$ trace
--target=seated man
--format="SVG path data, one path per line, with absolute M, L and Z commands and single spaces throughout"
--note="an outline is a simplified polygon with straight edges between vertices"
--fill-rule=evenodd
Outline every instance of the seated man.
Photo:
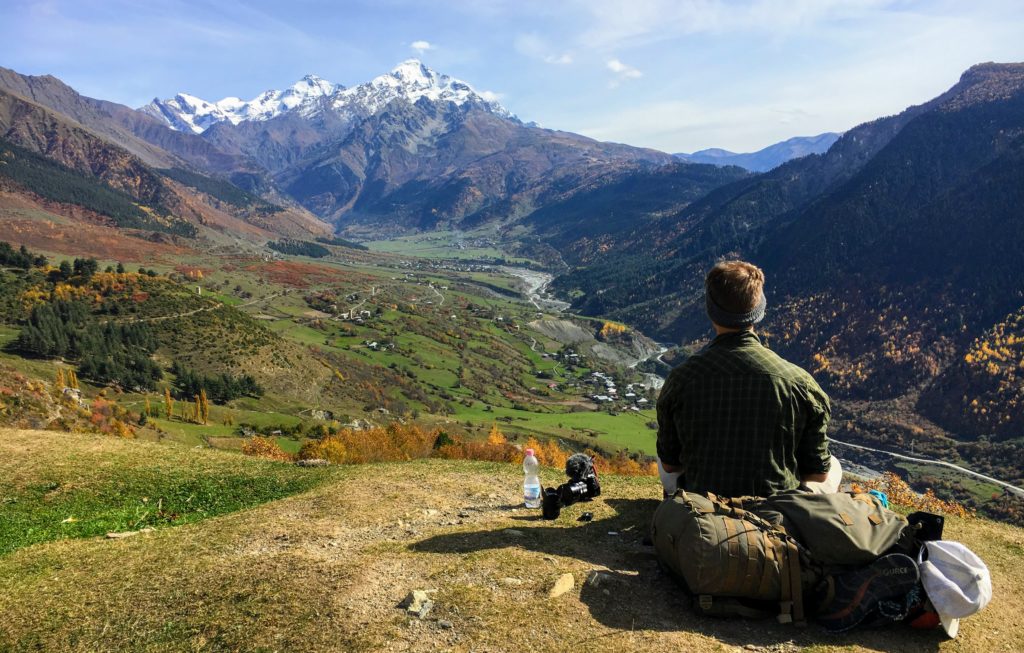
M 781 358 L 761 343 L 753 328 L 765 315 L 764 274 L 758 267 L 744 261 L 727 261 L 716 264 L 706 277 L 706 308 L 717 336 L 708 346 L 671 371 L 657 402 L 659 467 L 667 496 L 674 493 L 677 485 L 691 492 L 712 492 L 726 497 L 765 496 L 803 486 L 817 492 L 837 492 L 841 478 L 839 463 L 829 452 L 826 430 L 830 415 L 829 399 L 807 371 Z

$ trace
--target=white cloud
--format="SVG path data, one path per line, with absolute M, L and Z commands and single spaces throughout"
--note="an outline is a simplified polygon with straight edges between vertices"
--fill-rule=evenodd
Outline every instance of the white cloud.
M 623 81 L 630 79 L 636 79 L 642 77 L 643 73 L 635 67 L 625 64 L 615 57 L 606 61 L 606 65 L 607 69 L 614 73 L 615 77 L 609 82 L 609 88 L 615 88 Z
M 484 100 L 491 102 L 499 102 L 504 96 L 504 94 L 488 90 L 487 90 L 477 92 Z
M 573 55 L 569 52 L 559 52 L 553 48 L 541 37 L 534 33 L 516 35 L 514 43 L 515 50 L 525 56 L 554 65 L 567 65 L 573 63 Z
M 430 42 L 423 40 L 418 40 L 411 43 L 410 46 L 411 48 L 419 53 L 422 53 L 426 51 L 436 49 Z
M 560 55 L 548 55 L 544 57 L 545 63 L 560 65 L 567 65 L 573 63 L 573 56 L 569 53 L 563 53 Z

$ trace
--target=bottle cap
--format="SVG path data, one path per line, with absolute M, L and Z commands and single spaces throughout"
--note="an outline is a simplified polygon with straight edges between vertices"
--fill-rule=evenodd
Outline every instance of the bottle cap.
M 527 448 L 525 451 L 525 455 L 528 456 L 534 456 L 535 454 L 534 449 L 532 448 Z

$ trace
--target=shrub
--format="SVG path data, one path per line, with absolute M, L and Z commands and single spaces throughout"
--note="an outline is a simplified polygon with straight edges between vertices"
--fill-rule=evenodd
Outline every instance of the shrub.
M 891 472 L 886 472 L 877 478 L 853 484 L 853 490 L 863 492 L 874 490 L 885 492 L 891 504 L 914 510 L 945 514 L 960 517 L 970 517 L 975 515 L 973 511 L 958 503 L 944 500 L 936 497 L 932 489 L 928 489 L 922 494 L 915 492 L 902 478 Z
M 276 441 L 270 438 L 256 436 L 242 446 L 242 452 L 246 455 L 273 460 L 286 461 L 290 461 L 294 459 L 292 455 L 286 452 L 278 445 Z
M 520 464 L 523 456 L 522 450 L 509 442 L 505 435 L 494 424 L 485 441 L 468 441 L 438 429 L 429 431 L 417 425 L 395 423 L 385 427 L 376 427 L 364 430 L 345 429 L 317 440 L 307 441 L 298 454 L 299 459 L 325 459 L 336 464 L 354 464 L 410 460 L 434 457 L 446 459 L 487 461 Z M 627 475 L 657 476 L 656 462 L 622 452 L 609 459 L 594 451 L 587 450 L 599 472 Z M 530 437 L 525 448 L 533 448 L 540 464 L 551 467 L 564 468 L 567 458 L 574 452 L 564 449 L 554 440 L 542 442 Z

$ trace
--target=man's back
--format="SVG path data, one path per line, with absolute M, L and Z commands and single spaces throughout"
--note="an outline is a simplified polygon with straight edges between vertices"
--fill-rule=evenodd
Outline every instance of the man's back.
M 691 491 L 709 491 L 726 496 L 767 495 L 799 486 L 801 475 L 824 473 L 829 469 L 829 456 L 825 432 L 830 415 L 828 398 L 809 374 L 763 346 L 751 330 L 720 334 L 708 347 L 673 370 L 658 400 L 658 457 L 668 465 L 682 467 L 681 487 Z

